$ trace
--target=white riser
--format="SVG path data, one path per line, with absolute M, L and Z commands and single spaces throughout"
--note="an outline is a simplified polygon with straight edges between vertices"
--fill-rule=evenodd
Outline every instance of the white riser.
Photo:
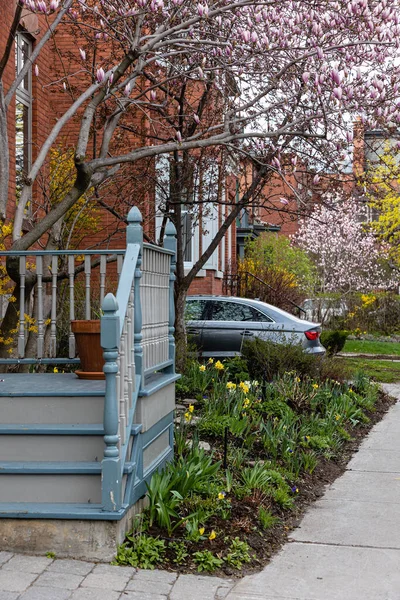
M 41 474 L 0 474 L 0 502 L 26 502 L 63 503 L 73 502 L 76 503 L 101 503 L 101 480 L 100 475 L 91 475 L 85 474 L 81 475 Z
M 68 435 L 64 436 L 50 435 L 0 435 L 0 461 L 44 461 L 48 460 L 66 462 L 82 461 L 87 462 L 101 462 L 104 452 L 104 441 L 102 436 L 78 436 Z
M 19 396 L 10 397 L 0 396 L 0 424 L 94 424 L 103 423 L 104 396 L 59 396 L 39 397 L 33 396 L 17 397 Z

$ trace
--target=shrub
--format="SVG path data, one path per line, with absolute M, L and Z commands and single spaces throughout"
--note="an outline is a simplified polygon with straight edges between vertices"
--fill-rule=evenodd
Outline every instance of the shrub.
M 254 341 L 247 341 L 243 344 L 242 351 L 243 356 L 246 358 L 251 378 L 269 381 L 290 371 L 295 372 L 302 376 L 316 377 L 318 373 L 319 361 L 316 357 L 303 351 L 302 347 L 297 344 L 280 344 L 256 338 Z
M 163 562 L 166 549 L 164 541 L 147 535 L 128 535 L 129 545 L 127 542 L 119 546 L 114 564 L 125 565 L 129 565 L 134 567 L 153 570 L 159 563 Z
M 320 338 L 321 342 L 326 349 L 328 354 L 332 355 L 336 354 L 342 350 L 346 342 L 349 332 L 345 330 L 327 330 L 322 332 Z

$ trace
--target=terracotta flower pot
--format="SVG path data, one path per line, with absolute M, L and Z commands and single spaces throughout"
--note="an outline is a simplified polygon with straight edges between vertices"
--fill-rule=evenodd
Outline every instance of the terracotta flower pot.
M 78 354 L 81 362 L 81 369 L 75 372 L 79 379 L 104 379 L 105 377 L 102 369 L 104 364 L 103 353 L 100 343 L 100 320 L 76 320 L 71 322 L 71 329 L 74 334 L 76 342 Z

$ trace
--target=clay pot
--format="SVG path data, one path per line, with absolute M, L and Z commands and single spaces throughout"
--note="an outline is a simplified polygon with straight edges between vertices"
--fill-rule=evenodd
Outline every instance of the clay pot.
M 102 369 L 104 364 L 103 351 L 100 344 L 100 320 L 75 320 L 71 322 L 71 328 L 76 340 L 77 352 L 81 362 L 81 369 L 75 372 L 78 378 L 85 379 L 104 379 L 105 377 Z

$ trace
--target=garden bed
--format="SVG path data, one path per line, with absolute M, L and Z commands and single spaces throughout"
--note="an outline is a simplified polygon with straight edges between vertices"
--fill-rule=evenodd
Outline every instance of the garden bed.
M 177 391 L 183 395 L 177 417 L 174 463 L 153 477 L 148 492 L 150 507 L 138 520 L 134 530 L 118 551 L 117 562 L 147 568 L 157 567 L 182 572 L 205 572 L 229 576 L 239 576 L 261 569 L 286 540 L 289 532 L 297 525 L 307 506 L 323 494 L 324 488 L 343 472 L 349 459 L 373 424 L 380 420 L 393 401 L 362 375 L 356 376 L 352 385 L 320 375 L 311 377 L 309 373 L 289 372 L 277 377 L 270 383 L 262 384 L 252 379 L 254 364 L 247 373 L 245 360 L 224 363 L 190 364 Z

